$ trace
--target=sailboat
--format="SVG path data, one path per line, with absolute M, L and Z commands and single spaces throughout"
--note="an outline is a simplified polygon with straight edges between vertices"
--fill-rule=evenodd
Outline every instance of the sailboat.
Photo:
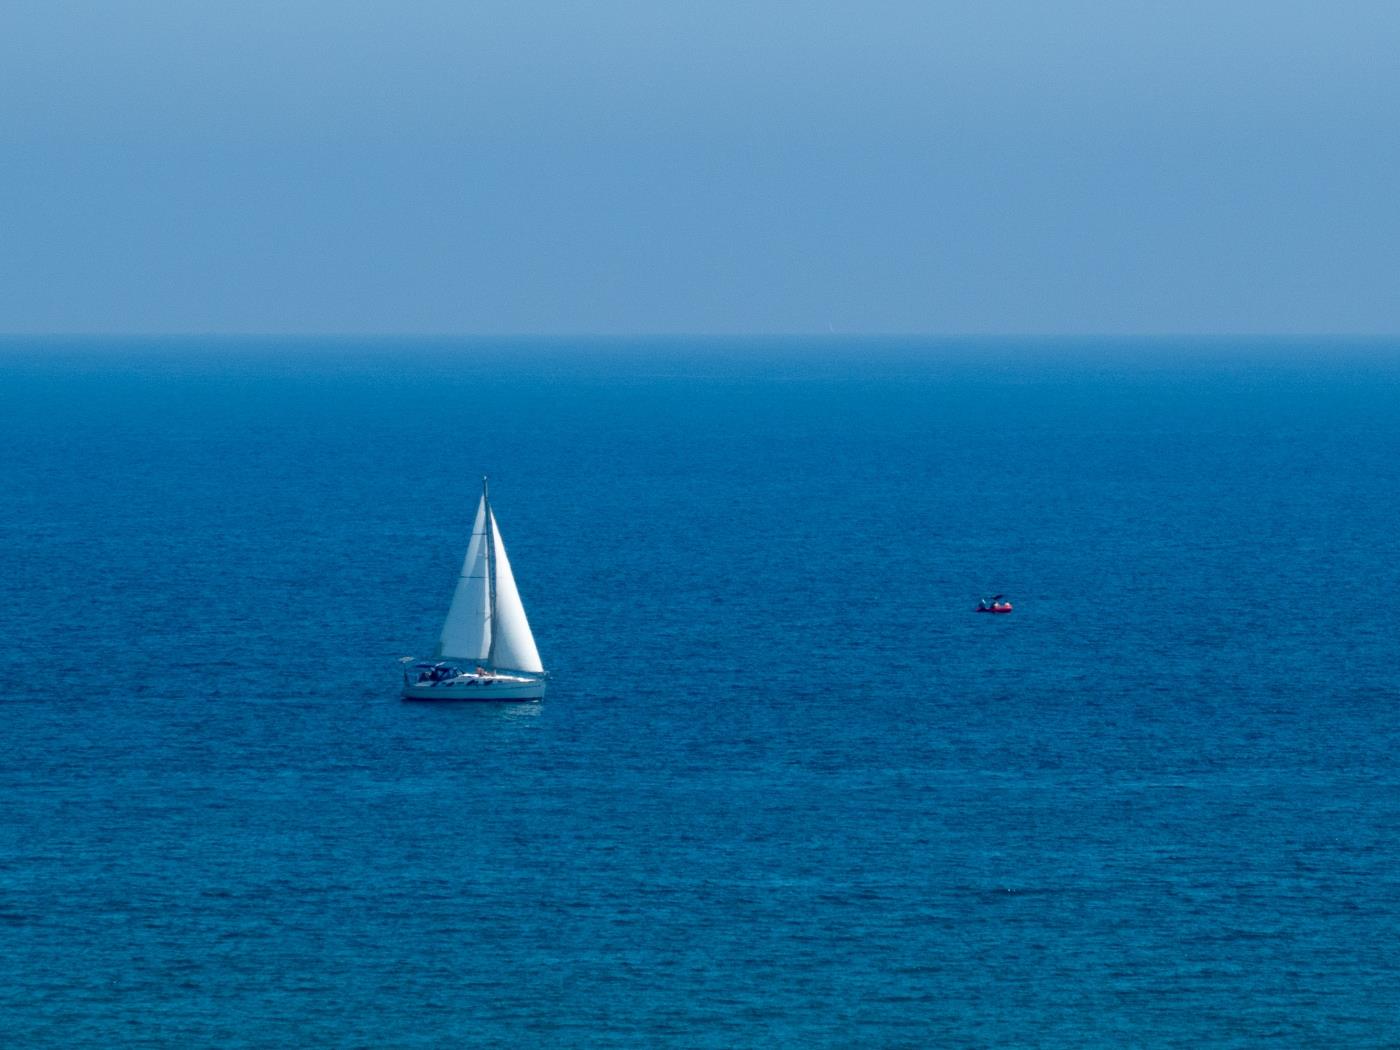
M 458 581 L 432 662 L 416 662 L 414 657 L 403 657 L 403 698 L 419 700 L 531 701 L 543 699 L 547 677 L 531 632 L 489 498 L 487 479 L 483 476 L 482 495 Z

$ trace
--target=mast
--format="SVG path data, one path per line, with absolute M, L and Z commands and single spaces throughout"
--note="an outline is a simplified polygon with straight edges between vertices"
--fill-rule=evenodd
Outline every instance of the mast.
M 488 476 L 482 475 L 483 501 L 485 507 L 485 534 L 488 593 L 488 603 L 487 618 L 490 625 L 491 635 L 487 657 L 488 667 L 494 668 L 496 647 L 496 573 L 495 562 L 494 519 L 489 502 Z

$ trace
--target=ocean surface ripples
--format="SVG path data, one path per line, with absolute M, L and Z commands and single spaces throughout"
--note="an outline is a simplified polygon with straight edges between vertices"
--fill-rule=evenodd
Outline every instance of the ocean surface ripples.
M 200 340 L 112 343 L 11 340 L 0 345 L 0 672 L 0 1033 L 8 1046 L 1120 1047 L 1384 1046 L 1400 1042 L 1399 614 L 1400 348 L 1390 344 L 909 342 L 632 343 Z M 556 677 L 542 705 L 418 705 L 397 700 L 397 657 L 432 649 L 485 470 L 544 660 Z M 976 599 L 1000 590 L 1017 602 L 1011 617 L 975 616 Z

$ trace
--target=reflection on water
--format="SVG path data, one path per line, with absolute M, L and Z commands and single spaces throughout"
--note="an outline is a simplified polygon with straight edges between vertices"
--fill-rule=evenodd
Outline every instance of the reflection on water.
M 422 712 L 434 712 L 433 718 L 440 719 L 444 718 L 458 720 L 465 718 L 483 721 L 507 721 L 539 718 L 545 701 L 490 701 L 459 699 L 447 700 L 400 700 L 402 707 Z

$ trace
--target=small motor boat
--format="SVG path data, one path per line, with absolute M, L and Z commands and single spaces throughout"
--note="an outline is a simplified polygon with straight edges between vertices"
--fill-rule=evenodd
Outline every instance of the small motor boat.
M 980 613 L 985 613 L 1004 614 L 1012 612 L 1013 606 L 1011 602 L 1003 600 L 1001 595 L 998 595 L 989 602 L 982 601 L 977 608 L 976 611 Z

